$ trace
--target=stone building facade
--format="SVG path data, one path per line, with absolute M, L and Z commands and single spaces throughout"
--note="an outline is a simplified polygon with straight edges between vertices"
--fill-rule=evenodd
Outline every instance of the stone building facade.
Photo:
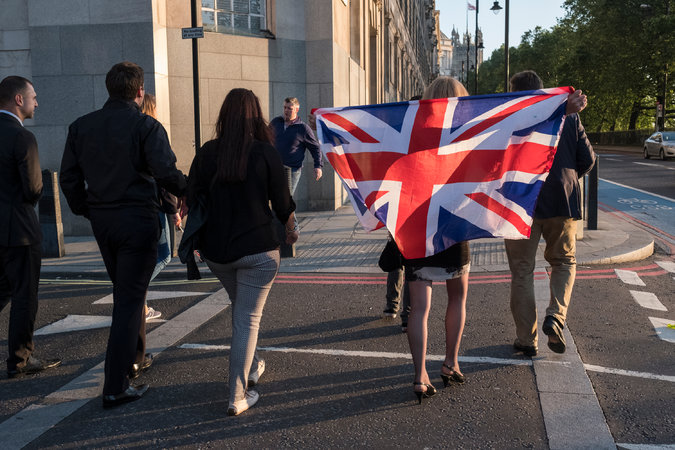
M 301 101 L 301 117 L 305 118 L 312 108 L 398 101 L 419 93 L 436 74 L 434 60 L 438 45 L 438 16 L 434 0 L 196 0 L 200 23 L 205 29 L 205 37 L 199 41 L 201 141 L 213 138 L 216 118 L 225 95 L 234 87 L 248 87 L 258 95 L 269 120 L 282 113 L 283 98 L 294 96 Z M 136 62 L 144 68 L 146 92 L 156 93 L 159 119 L 167 130 L 181 170 L 187 172 L 194 154 L 193 90 L 191 41 L 182 39 L 181 28 L 191 26 L 190 0 L 0 0 L 3 13 L 0 19 L 0 78 L 16 74 L 32 79 L 38 96 L 39 106 L 34 119 L 26 123 L 38 138 L 42 167 L 58 171 L 68 126 L 77 117 L 101 107 L 106 100 L 105 75 L 113 64 L 125 60 Z M 306 171 L 295 195 L 300 210 L 328 210 L 342 205 L 347 199 L 338 178 L 327 164 L 322 180 L 315 182 L 310 175 L 311 164 L 306 164 Z M 63 200 L 64 231 L 68 235 L 90 234 L 88 221 L 72 216 Z

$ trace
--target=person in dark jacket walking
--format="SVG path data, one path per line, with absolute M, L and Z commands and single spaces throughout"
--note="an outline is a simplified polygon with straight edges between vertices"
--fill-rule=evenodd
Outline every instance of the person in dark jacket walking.
M 216 138 L 204 144 L 198 151 L 190 169 L 187 204 L 200 210 L 201 226 L 194 238 L 190 216 L 184 238 L 197 239 L 196 245 L 213 274 L 220 280 L 232 303 L 232 341 L 229 365 L 229 400 L 228 415 L 239 415 L 258 402 L 259 394 L 249 387 L 256 385 L 265 369 L 265 362 L 258 358 L 256 350 L 260 322 L 267 297 L 276 276 L 280 259 L 278 238 L 273 226 L 273 217 L 270 204 L 278 219 L 285 225 L 286 243 L 293 244 L 299 238 L 294 216 L 295 205 L 289 191 L 280 156 L 271 144 L 272 140 L 271 132 L 263 118 L 258 98 L 249 89 L 232 89 L 225 98 L 216 125 Z
M 105 380 L 103 388 L 103 407 L 110 407 L 138 399 L 147 391 L 148 385 L 130 386 L 129 381 L 152 364 L 152 355 L 145 353 L 145 322 L 143 312 L 146 291 L 157 259 L 157 244 L 160 233 L 158 217 L 159 208 L 157 192 L 158 186 L 179 197 L 183 195 L 187 185 L 185 177 L 176 167 L 176 158 L 169 144 L 167 133 L 157 120 L 141 112 L 139 107 L 144 97 L 144 76 L 142 67 L 130 62 L 122 62 L 113 66 L 107 74 L 105 83 L 110 97 L 101 109 L 79 118 L 70 125 L 61 165 L 60 186 L 72 211 L 89 219 L 108 273 L 113 284 L 113 315 L 105 362 Z
M 548 336 L 548 348 L 557 353 L 565 353 L 566 344 L 563 332 L 576 274 L 576 221 L 581 218 L 581 191 L 578 179 L 591 170 L 595 162 L 595 155 L 577 113 L 586 106 L 586 97 L 578 91 L 569 96 L 566 116 L 554 161 L 539 195 L 529 240 L 505 240 L 505 246 L 512 277 L 510 295 L 511 308 L 516 327 L 516 339 L 513 347 L 528 356 L 535 356 L 538 350 L 537 321 L 534 287 L 535 256 L 540 238 L 544 237 L 546 244 L 544 257 L 551 266 L 550 285 L 550 300 L 541 330 Z M 516 73 L 510 80 L 512 91 L 536 90 L 543 88 L 543 82 L 533 70 Z
M 317 140 L 312 129 L 299 118 L 298 113 L 300 106 L 298 99 L 294 97 L 289 97 L 284 100 L 283 116 L 278 116 L 269 123 L 274 135 L 275 147 L 281 156 L 286 174 L 291 195 L 294 195 L 301 176 L 302 166 L 305 155 L 305 151 L 309 151 L 314 161 L 315 180 L 318 181 L 322 176 L 322 157 Z
M 61 360 L 39 360 L 32 356 L 34 348 L 33 335 L 38 305 L 38 289 L 42 251 L 41 247 L 42 233 L 34 208 L 41 196 L 43 187 L 37 144 L 34 135 L 23 126 L 23 120 L 32 118 L 38 105 L 35 91 L 31 82 L 23 77 L 10 76 L 0 81 L 0 311 L 11 302 L 9 322 L 7 372 L 9 378 L 35 373 L 61 365 Z

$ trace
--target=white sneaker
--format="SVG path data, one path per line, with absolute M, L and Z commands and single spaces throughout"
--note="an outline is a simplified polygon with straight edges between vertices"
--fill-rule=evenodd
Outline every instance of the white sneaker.
M 248 382 L 248 386 L 251 387 L 255 386 L 257 384 L 259 379 L 264 372 L 266 367 L 265 365 L 265 361 L 261 359 L 258 362 L 258 366 L 255 372 L 253 372 L 249 373 Z
M 257 403 L 259 399 L 259 394 L 254 390 L 247 390 L 245 393 L 245 399 L 231 403 L 230 404 L 227 413 L 230 416 L 235 416 L 240 414 L 247 410 Z
M 148 307 L 148 311 L 146 315 L 146 322 L 160 318 L 162 314 L 161 312 L 157 311 L 150 307 Z

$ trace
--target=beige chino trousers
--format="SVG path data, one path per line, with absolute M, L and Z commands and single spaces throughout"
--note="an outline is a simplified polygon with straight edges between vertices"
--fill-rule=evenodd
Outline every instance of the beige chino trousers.
M 561 322 L 565 324 L 576 272 L 576 220 L 568 217 L 556 217 L 547 219 L 534 219 L 529 240 L 505 240 L 505 246 L 512 277 L 510 293 L 510 305 L 516 328 L 517 339 L 520 345 L 537 347 L 537 315 L 534 288 L 534 280 L 535 258 L 540 238 L 543 237 L 546 243 L 544 257 L 551 267 L 550 282 L 550 301 L 545 314 L 553 316 Z

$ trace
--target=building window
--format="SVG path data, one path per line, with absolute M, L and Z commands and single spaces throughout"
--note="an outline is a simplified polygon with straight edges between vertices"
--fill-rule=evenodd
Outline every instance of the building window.
M 231 34 L 268 37 L 266 18 L 266 0 L 202 0 L 202 19 L 204 30 L 208 31 Z

